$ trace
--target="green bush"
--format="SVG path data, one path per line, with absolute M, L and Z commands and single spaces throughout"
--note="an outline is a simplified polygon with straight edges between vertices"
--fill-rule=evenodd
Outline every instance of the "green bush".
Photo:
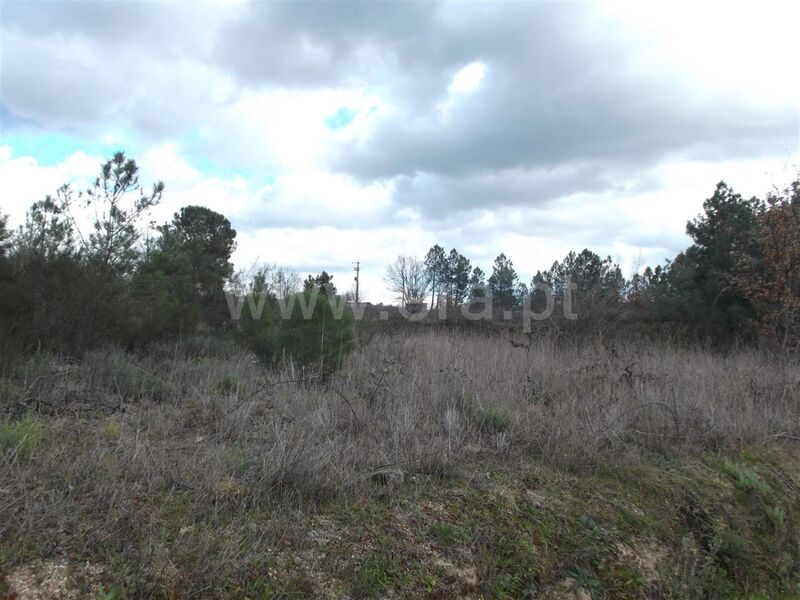
M 337 303 L 344 303 L 343 299 L 338 297 L 330 298 L 326 295 L 313 292 L 305 292 L 294 296 L 289 316 L 280 321 L 278 344 L 281 351 L 301 364 L 306 366 L 319 365 L 321 372 L 330 372 L 339 367 L 344 359 L 354 349 L 354 335 L 352 313 L 345 307 L 338 315 L 334 310 Z M 307 319 L 302 310 L 302 301 L 313 308 Z
M 91 374 L 89 385 L 95 391 L 103 390 L 109 393 L 118 394 L 123 401 L 130 402 L 145 400 L 166 401 L 181 391 L 174 383 L 165 379 L 166 374 L 158 372 L 152 361 L 127 352 L 117 347 L 107 347 L 99 350 L 94 350 L 86 354 L 84 362 Z
M 508 427 L 510 423 L 510 415 L 508 411 L 504 409 L 496 407 L 487 407 L 481 411 L 481 421 L 483 426 L 495 431 L 505 431 Z
M 215 388 L 217 392 L 228 395 L 235 393 L 238 389 L 239 383 L 235 375 L 229 373 L 225 374 Z
M 200 321 L 200 305 L 187 272 L 189 267 L 177 257 L 170 256 L 163 252 L 158 252 L 148 257 L 136 275 L 134 282 L 134 297 L 140 308 L 137 317 L 137 329 L 134 338 L 139 346 L 155 340 L 174 337 L 195 332 Z
M 483 405 L 470 396 L 463 398 L 462 403 L 463 409 L 469 421 L 480 429 L 485 431 L 494 432 L 501 432 L 507 430 L 511 423 L 511 412 L 503 406 Z
M 733 479 L 736 487 L 746 492 L 756 492 L 763 495 L 767 495 L 771 493 L 771 489 L 768 484 L 762 481 L 754 471 L 747 467 L 730 461 L 725 461 L 722 466 L 723 471 Z
M 278 311 L 273 298 L 266 298 L 262 310 L 258 311 L 258 298 L 251 296 L 245 298 L 240 318 L 237 323 L 236 336 L 239 341 L 253 352 L 262 362 L 269 363 L 273 362 L 278 350 L 278 336 L 274 321 L 274 314 Z
M 769 507 L 766 509 L 767 515 L 770 521 L 773 526 L 774 530 L 778 531 L 782 529 L 784 525 L 786 517 L 786 513 L 782 507 L 778 505 L 773 506 L 775 507 Z
M 40 421 L 32 414 L 28 413 L 21 421 L 4 423 L 0 424 L 0 448 L 4 453 L 8 451 L 15 453 L 19 456 L 28 456 L 39 443 L 43 436 L 43 427 Z
M 498 432 L 507 430 L 511 421 L 511 416 L 508 410 L 502 407 L 490 406 L 475 407 L 474 405 L 469 405 L 469 416 L 480 428 L 489 431 L 496 431 Z
M 354 348 L 354 334 L 352 314 L 340 297 L 329 297 L 316 291 L 296 294 L 285 300 L 282 306 L 274 299 L 268 300 L 259 318 L 253 319 L 252 307 L 256 302 L 245 302 L 238 325 L 238 335 L 263 362 L 272 362 L 284 358 L 290 359 L 303 366 L 319 368 L 321 373 L 330 373 L 340 366 L 343 360 Z
M 448 523 L 433 523 L 430 528 L 430 534 L 440 545 L 448 547 L 463 543 L 468 542 L 470 538 L 469 532 L 459 526 Z

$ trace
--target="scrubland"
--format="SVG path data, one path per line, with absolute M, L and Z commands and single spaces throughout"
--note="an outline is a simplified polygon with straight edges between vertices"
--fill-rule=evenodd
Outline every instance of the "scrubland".
M 429 598 L 794 598 L 800 596 L 800 363 L 747 348 L 722 353 L 667 344 L 509 337 L 429 328 L 376 334 L 360 345 L 337 372 L 323 376 L 285 360 L 268 368 L 232 343 L 211 338 L 192 338 L 131 354 L 113 347 L 91 352 L 80 361 L 39 354 L 6 365 L 0 380 L 0 573 L 0 597 L 174 598 L 408 597 Z

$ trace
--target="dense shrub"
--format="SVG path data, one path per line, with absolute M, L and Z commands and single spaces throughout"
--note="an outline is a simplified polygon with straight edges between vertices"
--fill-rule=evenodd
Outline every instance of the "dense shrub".
M 273 297 L 266 295 L 258 296 L 251 294 L 242 299 L 243 305 L 240 318 L 237 323 L 236 338 L 257 355 L 260 360 L 266 363 L 271 363 L 275 358 L 278 352 L 279 343 L 275 323 L 275 316 L 277 312 L 277 306 Z
M 354 338 L 352 314 L 347 308 L 343 298 L 318 294 L 313 291 L 294 295 L 287 300 L 284 314 L 288 313 L 288 318 L 282 318 L 277 328 L 279 351 L 284 352 L 303 365 L 318 365 L 320 372 L 330 372 L 339 366 L 343 359 L 354 349 Z M 307 312 L 303 310 L 304 306 L 312 309 Z
M 319 368 L 320 373 L 328 373 L 337 368 L 354 347 L 355 340 L 352 315 L 343 298 L 320 293 L 317 288 L 278 300 L 271 296 L 247 296 L 243 301 L 241 316 L 237 325 L 237 337 L 264 362 L 271 363 L 277 360 L 288 359 L 302 366 Z

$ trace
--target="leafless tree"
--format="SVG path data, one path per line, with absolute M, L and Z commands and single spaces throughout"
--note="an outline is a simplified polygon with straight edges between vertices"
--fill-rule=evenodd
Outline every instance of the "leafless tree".
M 429 288 L 430 280 L 425 268 L 425 263 L 413 256 L 398 256 L 396 260 L 388 266 L 384 279 L 389 289 L 403 305 L 423 303 Z
M 272 278 L 272 282 L 277 296 L 281 298 L 286 298 L 296 293 L 300 290 L 301 282 L 301 277 L 296 271 L 288 267 L 281 266 L 274 269 Z
M 301 279 L 298 273 L 289 267 L 279 266 L 274 263 L 261 263 L 255 262 L 248 267 L 242 269 L 235 274 L 229 286 L 231 291 L 235 294 L 242 295 L 251 293 L 258 294 L 265 294 L 279 298 L 285 298 L 299 291 Z

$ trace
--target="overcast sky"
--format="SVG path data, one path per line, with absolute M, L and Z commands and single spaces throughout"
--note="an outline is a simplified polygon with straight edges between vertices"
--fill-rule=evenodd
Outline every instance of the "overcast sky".
M 0 1 L 0 209 L 19 225 L 28 206 L 66 181 L 80 181 L 96 173 L 101 160 L 121 148 L 142 165 L 144 181 L 163 179 L 167 190 L 155 218 L 162 222 L 183 204 L 203 204 L 226 215 L 238 231 L 237 266 L 258 259 L 294 267 L 303 275 L 328 269 L 342 292 L 351 286 L 353 260 L 363 262 L 362 296 L 371 301 L 388 300 L 382 279 L 386 264 L 399 254 L 423 255 L 432 244 L 455 247 L 488 272 L 497 253 L 509 255 L 524 280 L 570 251 L 588 247 L 625 265 L 661 263 L 687 246 L 684 228 L 720 179 L 747 195 L 763 195 L 773 184 L 783 185 L 797 173 L 800 153 L 799 3 L 595 2 L 227 1 L 223 2 Z

